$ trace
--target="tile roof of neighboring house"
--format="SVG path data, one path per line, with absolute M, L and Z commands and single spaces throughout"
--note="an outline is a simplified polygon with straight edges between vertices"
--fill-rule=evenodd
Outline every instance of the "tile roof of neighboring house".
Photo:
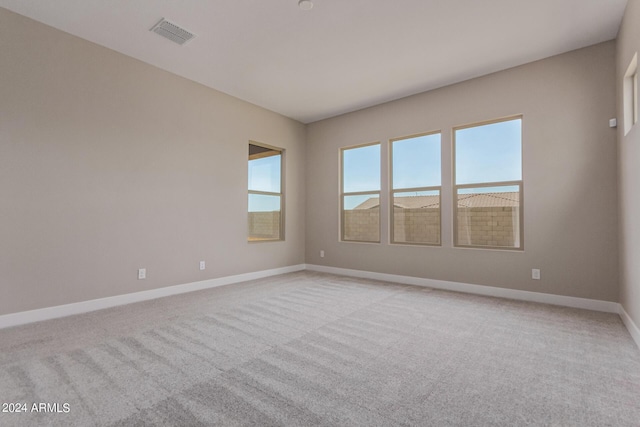
M 379 198 L 377 197 L 373 197 L 364 201 L 364 202 L 357 206 L 352 209 L 371 209 L 379 206 Z
M 458 203 L 458 207 L 468 207 L 472 208 L 483 207 L 519 207 L 519 192 L 498 192 L 495 193 L 467 194 L 459 195 Z
M 519 192 L 497 192 L 495 193 L 467 194 L 460 195 L 458 202 L 458 207 L 468 207 L 472 208 L 485 207 L 515 207 L 519 206 Z M 407 196 L 403 197 L 394 197 L 394 206 L 407 209 L 428 208 L 438 208 L 440 204 L 439 196 Z M 371 209 L 379 206 L 379 197 L 371 197 L 353 209 Z

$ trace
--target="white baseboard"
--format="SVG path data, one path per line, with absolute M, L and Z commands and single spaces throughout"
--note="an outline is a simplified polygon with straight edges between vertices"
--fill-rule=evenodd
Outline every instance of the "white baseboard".
M 112 307 L 179 294 L 216 287 L 288 273 L 305 270 L 305 264 L 291 266 L 254 272 L 177 285 L 144 291 L 97 299 L 75 303 L 15 313 L 0 316 L 0 329 L 46 320 L 94 311 Z
M 447 281 L 438 280 L 373 272 L 307 264 L 306 269 L 308 270 L 390 282 L 428 287 L 438 289 L 496 297 L 549 304 L 618 314 L 620 309 L 620 303 L 597 300 L 526 291 Z
M 631 317 L 627 313 L 622 305 L 620 305 L 620 309 L 619 314 L 623 322 L 630 333 L 638 348 L 640 348 L 640 328 L 636 325 Z
M 422 278 L 307 264 L 291 266 L 218 278 L 144 291 L 69 304 L 9 314 L 0 316 L 0 329 L 78 314 L 179 294 L 233 284 L 297 271 L 308 270 L 397 283 L 414 285 L 446 290 L 526 301 L 543 303 L 619 314 L 635 342 L 640 349 L 640 330 L 620 304 L 612 302 L 509 289 Z

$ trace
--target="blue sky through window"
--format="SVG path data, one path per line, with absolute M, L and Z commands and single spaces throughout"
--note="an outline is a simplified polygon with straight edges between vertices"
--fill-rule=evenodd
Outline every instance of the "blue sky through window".
M 406 197 L 427 196 L 437 196 L 440 194 L 439 190 L 431 190 L 427 191 L 420 191 L 400 192 L 396 192 L 394 193 L 394 197 L 399 198 Z
M 506 186 L 490 187 L 468 188 L 459 189 L 457 194 L 475 194 L 492 193 L 515 192 L 519 192 L 519 186 Z
M 370 191 L 380 191 L 380 144 L 376 144 L 352 149 L 343 150 L 343 193 Z
M 267 212 L 280 211 L 280 196 L 265 195 L 259 194 L 249 194 L 248 199 L 248 212 Z
M 256 191 L 261 191 L 279 193 L 281 184 L 281 169 L 280 165 L 281 159 L 281 155 L 276 155 L 249 161 L 248 174 L 249 190 Z
M 393 189 L 398 189 L 440 186 L 441 182 L 441 142 L 440 133 L 393 141 L 392 145 L 393 171 Z
M 281 155 L 275 155 L 248 161 L 248 187 L 250 191 L 259 191 L 275 193 L 280 193 L 281 189 Z M 267 211 L 280 211 L 280 196 L 270 195 L 249 194 L 248 203 L 248 212 Z
M 455 131 L 455 152 L 456 172 L 455 183 L 458 185 L 488 182 L 517 181 L 522 179 L 522 168 L 521 119 L 500 122 L 461 129 Z

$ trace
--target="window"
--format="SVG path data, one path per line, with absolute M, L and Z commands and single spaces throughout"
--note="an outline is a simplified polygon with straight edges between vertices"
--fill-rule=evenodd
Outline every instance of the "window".
M 522 118 L 518 117 L 475 125 L 454 128 L 454 241 L 456 246 L 467 247 L 479 247 L 501 249 L 523 249 L 523 221 L 522 144 Z
M 284 204 L 282 188 L 282 166 L 283 150 L 250 142 L 249 146 L 248 167 L 248 242 L 284 240 L 283 214 L 282 216 Z
M 391 199 L 393 203 L 391 209 L 391 243 L 437 245 L 441 243 L 440 235 L 441 223 L 440 195 L 441 191 L 441 136 L 439 132 L 391 140 Z
M 627 135 L 631 129 L 633 125 L 637 123 L 638 119 L 638 85 L 637 52 L 633 57 L 624 76 L 623 85 L 624 120 L 624 134 Z
M 341 149 L 341 240 L 345 241 L 368 242 L 380 242 L 380 144 L 376 143 L 355 147 Z
M 634 124 L 636 124 L 638 120 L 638 74 L 636 69 L 636 71 L 632 76 L 633 108 L 633 114 L 632 119 Z

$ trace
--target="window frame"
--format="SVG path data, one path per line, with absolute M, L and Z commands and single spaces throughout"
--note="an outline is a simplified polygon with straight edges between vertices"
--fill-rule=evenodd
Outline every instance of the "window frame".
M 624 75 L 623 82 L 623 128 L 624 136 L 628 135 L 632 128 L 637 124 L 638 120 L 638 55 L 637 51 L 633 56 Z
M 452 147 L 451 156 L 452 160 L 453 224 L 453 248 L 460 248 L 483 249 L 494 250 L 517 251 L 521 252 L 524 251 L 524 145 L 524 114 L 510 116 L 463 125 L 453 127 L 451 135 L 452 141 Z M 516 120 L 521 120 L 521 132 L 520 136 L 521 154 L 520 163 L 521 179 L 508 181 L 488 182 L 465 184 L 458 185 L 456 181 L 457 172 L 456 167 L 456 135 L 457 131 L 471 128 Z M 519 190 L 519 210 L 518 214 L 519 226 L 519 247 L 513 247 L 482 245 L 465 245 L 459 244 L 458 205 L 458 191 L 471 188 L 478 188 L 503 187 L 518 186 Z
M 339 190 L 340 197 L 339 204 L 340 213 L 339 242 L 358 243 L 381 244 L 381 229 L 382 224 L 381 220 L 382 202 L 381 196 L 382 194 L 382 146 L 380 141 L 339 148 L 339 165 L 340 169 Z M 380 174 L 379 189 L 370 191 L 348 192 L 344 192 L 344 151 L 367 147 L 376 145 L 380 148 L 380 163 L 378 166 Z M 346 197 L 351 196 L 360 196 L 362 195 L 378 195 L 379 202 L 378 235 L 378 240 L 365 240 L 345 239 L 345 215 L 344 202 Z
M 249 223 L 249 197 L 253 195 L 279 196 L 280 200 L 280 204 L 279 233 L 277 238 L 251 239 L 249 227 L 247 230 L 247 242 L 252 244 L 257 243 L 277 242 L 285 240 L 285 155 L 286 149 L 267 144 L 251 140 L 249 140 L 249 146 L 251 145 L 279 152 L 280 162 L 280 193 L 255 190 L 250 190 L 249 187 L 250 183 L 247 180 L 247 189 L 248 193 L 247 200 L 247 227 Z M 249 154 L 247 162 L 247 172 L 246 176 L 248 176 L 249 161 L 258 159 L 257 158 L 251 159 Z
M 389 202 L 389 240 L 390 244 L 399 245 L 442 247 L 442 130 L 436 130 L 400 137 L 389 139 Z M 394 188 L 393 179 L 393 143 L 399 141 L 433 135 L 440 134 L 440 159 L 438 159 L 440 166 L 440 186 L 435 186 L 404 188 Z M 394 195 L 397 193 L 410 192 L 418 192 L 421 191 L 438 191 L 439 206 L 438 243 L 408 242 L 395 240 L 395 199 Z
M 638 71 L 637 68 L 632 77 L 632 99 L 633 97 L 632 104 L 632 124 L 635 125 L 638 121 Z

